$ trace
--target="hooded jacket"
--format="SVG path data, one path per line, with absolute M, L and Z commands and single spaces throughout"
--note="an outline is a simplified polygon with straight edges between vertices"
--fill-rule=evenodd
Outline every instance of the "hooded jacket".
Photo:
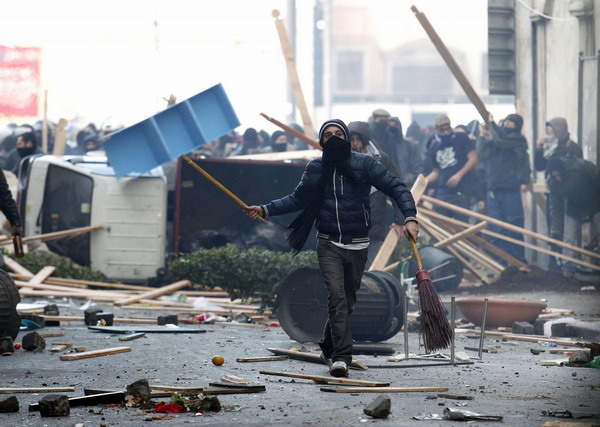
M 383 240 L 387 233 L 387 220 L 386 216 L 387 210 L 387 195 L 379 191 L 371 191 L 370 199 L 371 215 L 371 226 L 369 234 L 371 238 Z M 357 132 L 360 136 L 364 146 L 368 146 L 369 153 L 366 155 L 370 155 L 378 161 L 391 173 L 396 177 L 400 177 L 400 172 L 390 157 L 384 152 L 378 150 L 370 140 L 369 129 L 368 124 L 364 122 L 352 122 L 348 124 L 350 135 Z M 394 203 L 394 224 L 404 224 L 404 218 L 399 208 Z
M 344 244 L 368 242 L 371 213 L 369 198 L 372 186 L 391 197 L 398 206 L 407 220 L 414 220 L 417 213 L 413 197 L 405 184 L 392 174 L 380 163 L 373 157 L 353 152 L 347 161 L 357 179 L 357 183 L 353 185 L 335 169 L 331 181 L 326 184 L 322 203 L 316 221 L 317 237 Z M 305 208 L 315 190 L 323 169 L 323 161 L 321 157 L 308 162 L 300 182 L 292 194 L 273 201 L 263 207 L 267 216 L 284 214 L 298 211 Z
M 519 115 L 511 114 L 506 119 L 512 121 L 517 125 L 517 129 L 504 128 L 500 128 L 492 121 L 490 125 L 494 138 L 490 141 L 483 142 L 479 148 L 478 152 L 479 160 L 485 163 L 485 168 L 487 187 L 487 191 L 502 190 L 507 190 L 520 191 L 520 184 L 528 184 L 530 180 L 531 170 L 529 163 L 528 147 L 526 138 L 521 134 L 521 130 L 523 121 Z
M 584 158 L 583 157 L 582 149 L 578 144 L 571 140 L 566 119 L 559 116 L 548 121 L 547 124 L 552 127 L 558 140 L 558 146 L 554 152 L 550 157 Z M 536 148 L 534 160 L 534 164 L 537 171 L 547 170 L 547 159 L 543 155 L 543 148 Z
M 419 174 L 423 173 L 424 169 L 423 160 L 420 150 L 420 145 L 404 139 L 402 126 L 398 117 L 391 117 L 389 120 L 397 123 L 398 135 L 391 135 L 390 138 L 395 141 L 395 148 L 396 156 L 394 161 L 400 171 L 399 178 L 409 186 L 413 184 Z

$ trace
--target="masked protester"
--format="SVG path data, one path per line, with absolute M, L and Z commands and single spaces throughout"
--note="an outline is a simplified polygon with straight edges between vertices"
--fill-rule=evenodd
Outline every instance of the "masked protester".
M 534 159 L 534 166 L 537 171 L 544 171 L 547 182 L 550 177 L 550 173 L 547 168 L 549 160 L 555 158 L 582 159 L 583 155 L 582 151 L 578 144 L 571 140 L 566 119 L 561 117 L 557 117 L 550 120 L 546 123 L 546 136 L 542 138 L 538 139 Z M 551 188 L 547 196 L 547 224 L 550 237 L 560 240 L 566 239 L 570 241 L 574 240 L 574 236 L 564 236 L 565 203 L 565 198 Z M 549 268 L 553 270 L 560 270 L 560 262 L 553 257 L 549 257 Z M 560 252 L 561 248 L 556 245 L 551 245 L 551 249 L 556 252 Z
M 282 131 L 275 131 L 271 136 L 271 144 L 273 152 L 283 152 L 288 151 L 288 134 Z
M 465 133 L 454 132 L 450 120 L 445 114 L 437 117 L 435 121 L 435 129 L 434 142 L 430 148 L 429 154 L 433 168 L 432 172 L 427 177 L 428 181 L 436 185 L 435 195 L 441 200 L 466 209 L 470 208 L 476 192 L 474 175 L 472 172 L 478 161 L 475 144 Z M 469 219 L 464 215 L 458 214 L 454 211 L 436 206 L 435 210 L 446 216 L 464 221 Z
M 521 133 L 523 122 L 522 116 L 516 114 L 509 114 L 504 121 L 502 127 L 498 127 L 491 118 L 485 128 L 483 137 L 478 150 L 479 161 L 483 163 L 483 168 L 485 172 L 486 192 L 486 211 L 489 216 L 519 227 L 524 227 L 524 212 L 521 195 L 521 187 L 529 183 L 531 172 L 527 150 L 527 140 Z M 517 245 L 498 238 L 491 238 L 490 242 L 522 262 L 527 263 L 523 246 Z M 488 229 L 512 238 L 523 241 L 523 235 L 491 224 Z M 499 258 L 499 262 L 506 262 Z
M 384 166 L 371 156 L 351 152 L 350 132 L 342 120 L 333 119 L 324 123 L 319 132 L 319 142 L 323 149 L 323 156 L 308 162 L 300 182 L 292 194 L 260 206 L 250 206 L 244 209 L 250 218 L 255 219 L 301 211 L 289 227 L 291 231 L 288 241 L 293 250 L 301 251 L 314 223 L 316 225 L 318 242 L 317 253 L 322 276 L 328 293 L 328 317 L 322 339 L 319 344 L 322 351 L 321 359 L 329 365 L 331 376 L 347 376 L 352 357 L 353 344 L 349 319 L 356 301 L 356 295 L 361 283 L 369 245 L 370 211 L 369 195 L 373 186 L 393 199 L 405 217 L 403 232 L 417 238 L 418 228 L 414 199 L 405 184 L 387 170 Z
M 42 152 L 38 147 L 38 142 L 37 138 L 33 132 L 27 132 L 18 136 L 16 146 L 9 154 L 5 165 L 5 169 L 17 174 L 20 161 L 26 157 L 35 154 L 41 154 Z

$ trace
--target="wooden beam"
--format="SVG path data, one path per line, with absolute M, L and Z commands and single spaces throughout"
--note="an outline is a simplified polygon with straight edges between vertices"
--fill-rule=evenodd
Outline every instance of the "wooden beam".
M 315 149 L 309 150 L 288 151 L 272 153 L 252 154 L 247 155 L 229 156 L 228 159 L 254 160 L 267 161 L 300 160 L 310 161 L 315 158 L 322 156 L 322 151 Z
M 137 295 L 117 301 L 115 301 L 115 305 L 126 305 L 134 303 L 144 299 L 153 299 L 157 297 L 165 295 L 170 294 L 182 288 L 186 287 L 191 286 L 191 282 L 188 280 L 182 280 L 172 284 L 150 291 Z
M 531 244 L 527 242 L 512 238 L 499 233 L 498 233 L 485 229 L 481 233 L 494 237 L 519 245 L 559 258 L 564 259 L 589 268 L 591 269 L 600 271 L 600 266 L 590 263 L 565 255 L 561 253 L 557 252 Z M 447 218 L 445 219 L 449 221 L 451 219 Z
M 321 383 L 341 384 L 352 385 L 361 385 L 367 387 L 382 387 L 389 386 L 390 382 L 378 382 L 362 380 L 357 380 L 345 378 L 332 377 L 315 375 L 302 374 L 296 373 L 265 371 L 259 371 L 260 374 L 267 375 L 287 377 L 312 380 Z
M 436 48 L 452 73 L 463 89 L 468 98 L 475 107 L 486 124 L 489 120 L 489 113 L 486 107 L 473 88 L 465 75 L 442 40 L 437 33 L 427 18 L 424 13 L 420 12 L 415 6 L 411 6 L 411 9 Z
M 63 156 L 65 151 L 65 145 L 67 137 L 67 133 L 66 129 L 65 129 L 68 123 L 66 119 L 60 118 L 57 124 L 55 133 L 53 149 L 53 153 L 51 153 L 55 156 Z
M 484 229 L 487 225 L 487 221 L 482 221 L 482 222 L 467 228 L 460 232 L 450 236 L 443 240 L 438 242 L 434 246 L 437 248 L 443 248 L 467 237 Z
M 28 281 L 28 284 L 40 284 L 43 282 L 55 271 L 56 267 L 54 266 L 45 266 Z
M 322 148 L 316 140 L 314 140 L 312 135 L 308 136 L 300 132 L 278 120 L 264 113 L 259 114 L 264 118 L 282 129 L 287 133 L 301 140 L 314 149 L 322 151 Z
M 25 393 L 42 393 L 65 392 L 74 392 L 76 388 L 72 387 L 0 387 L 0 394 Z
M 382 270 L 387 264 L 399 240 L 396 231 L 392 229 L 390 229 L 382 245 L 374 259 L 368 271 Z M 411 193 L 415 202 L 415 206 L 417 205 L 427 186 L 428 181 L 421 173 L 415 181 L 411 189 Z
M 16 261 L 8 256 L 4 256 L 6 257 L 3 257 L 5 265 L 14 272 L 16 273 L 30 278 L 34 276 L 34 274 Z M 4 242 L 0 242 L 0 244 L 5 244 Z M 12 243 L 12 240 L 9 241 Z
M 280 12 L 275 9 L 272 13 L 280 41 L 282 50 L 286 63 L 291 85 L 294 93 L 294 97 L 302 118 L 304 129 L 304 133 L 311 138 L 315 134 L 314 129 L 305 100 L 296 67 L 292 49 L 286 30 L 284 21 L 279 19 Z
M 418 392 L 445 392 L 449 390 L 447 387 L 363 387 L 334 388 L 328 387 L 323 387 L 319 389 L 324 392 L 343 393 L 383 393 Z M 424 367 L 428 365 L 423 365 Z
M 60 360 L 65 361 L 79 360 L 81 359 L 92 358 L 110 355 L 128 352 L 131 352 L 131 347 L 112 347 L 114 348 L 109 348 L 78 353 L 74 354 L 69 354 L 60 356 Z
M 288 349 L 274 348 L 267 348 L 268 351 L 277 355 L 283 355 L 287 356 L 291 359 L 301 360 L 314 363 L 325 364 L 320 358 L 319 354 L 289 350 Z M 367 366 L 361 362 L 357 360 L 353 360 L 348 367 L 355 369 L 364 370 L 368 370 Z
M 600 254 L 584 249 L 538 233 L 504 222 L 483 214 L 466 209 L 460 207 L 437 199 L 429 196 L 423 195 L 423 200 L 430 202 L 434 204 L 477 219 L 487 221 L 491 224 L 507 229 L 514 232 L 555 244 L 564 248 L 568 249 L 596 258 L 600 259 Z

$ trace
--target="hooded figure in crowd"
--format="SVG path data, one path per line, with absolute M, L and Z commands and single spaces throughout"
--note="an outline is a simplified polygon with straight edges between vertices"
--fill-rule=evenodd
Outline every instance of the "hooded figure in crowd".
M 288 134 L 282 131 L 277 130 L 270 137 L 272 150 L 274 152 L 283 152 L 288 151 Z
M 22 159 L 33 154 L 40 154 L 44 153 L 38 148 L 38 142 L 37 138 L 33 132 L 27 132 L 18 136 L 16 146 L 9 154 L 6 161 L 4 169 L 11 171 L 16 175 L 18 172 L 19 165 Z
M 387 216 L 387 203 L 388 197 L 383 193 L 372 186 L 370 196 L 371 218 L 371 227 L 369 233 L 370 242 L 368 250 L 368 257 L 367 268 L 369 267 L 380 248 L 387 234 L 388 229 Z M 356 121 L 348 124 L 350 135 L 351 148 L 353 152 L 369 155 L 377 160 L 395 176 L 400 178 L 401 174 L 392 160 L 385 152 L 379 151 L 376 147 L 370 140 L 368 127 L 368 123 Z M 400 240 L 404 234 L 402 228 L 402 224 L 404 224 L 404 218 L 398 207 L 394 205 L 394 220 L 391 226 L 396 232 Z
M 350 133 L 345 123 L 341 120 L 333 119 L 325 122 L 319 132 L 319 142 L 323 149 L 323 156 L 309 162 L 296 189 L 289 195 L 260 206 L 250 206 L 244 209 L 250 218 L 256 219 L 302 211 L 290 225 L 291 233 L 288 240 L 292 249 L 300 252 L 312 228 L 316 224 L 318 241 L 317 254 L 322 275 L 328 294 L 328 316 L 320 346 L 322 360 L 330 366 L 330 375 L 338 377 L 348 375 L 348 366 L 352 361 L 353 342 L 349 319 L 356 302 L 356 294 L 360 286 L 367 258 L 371 210 L 369 199 L 372 185 L 393 199 L 405 217 L 403 232 L 416 240 L 418 232 L 414 199 L 405 184 L 387 170 L 384 166 L 371 156 L 351 152 Z
M 479 161 L 484 164 L 486 188 L 486 201 L 487 215 L 519 227 L 524 227 L 524 212 L 521 195 L 521 187 L 529 183 L 531 172 L 527 141 L 522 134 L 523 118 L 517 114 L 509 114 L 503 122 L 502 127 L 498 127 L 494 121 L 490 119 L 488 127 L 489 131 L 485 130 L 483 140 L 478 150 Z M 520 261 L 526 263 L 524 247 L 493 237 L 490 242 Z M 523 240 L 523 235 L 498 226 L 490 225 L 490 230 L 518 240 Z
M 399 178 L 410 187 L 415 181 L 418 175 L 424 172 L 423 160 L 420 149 L 420 145 L 414 143 L 408 140 L 403 137 L 403 131 L 401 123 L 398 117 L 390 117 L 388 120 L 388 132 L 391 140 L 395 141 L 396 158 L 393 160 L 400 172 Z

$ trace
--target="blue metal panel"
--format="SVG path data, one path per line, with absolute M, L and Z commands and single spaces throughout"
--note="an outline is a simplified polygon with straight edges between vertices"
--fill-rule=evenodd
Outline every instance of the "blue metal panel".
M 223 135 L 240 125 L 239 121 L 221 84 L 218 84 L 190 98 L 172 106 L 143 121 L 110 135 L 103 145 L 108 158 L 118 177 L 144 173 L 196 148 Z

